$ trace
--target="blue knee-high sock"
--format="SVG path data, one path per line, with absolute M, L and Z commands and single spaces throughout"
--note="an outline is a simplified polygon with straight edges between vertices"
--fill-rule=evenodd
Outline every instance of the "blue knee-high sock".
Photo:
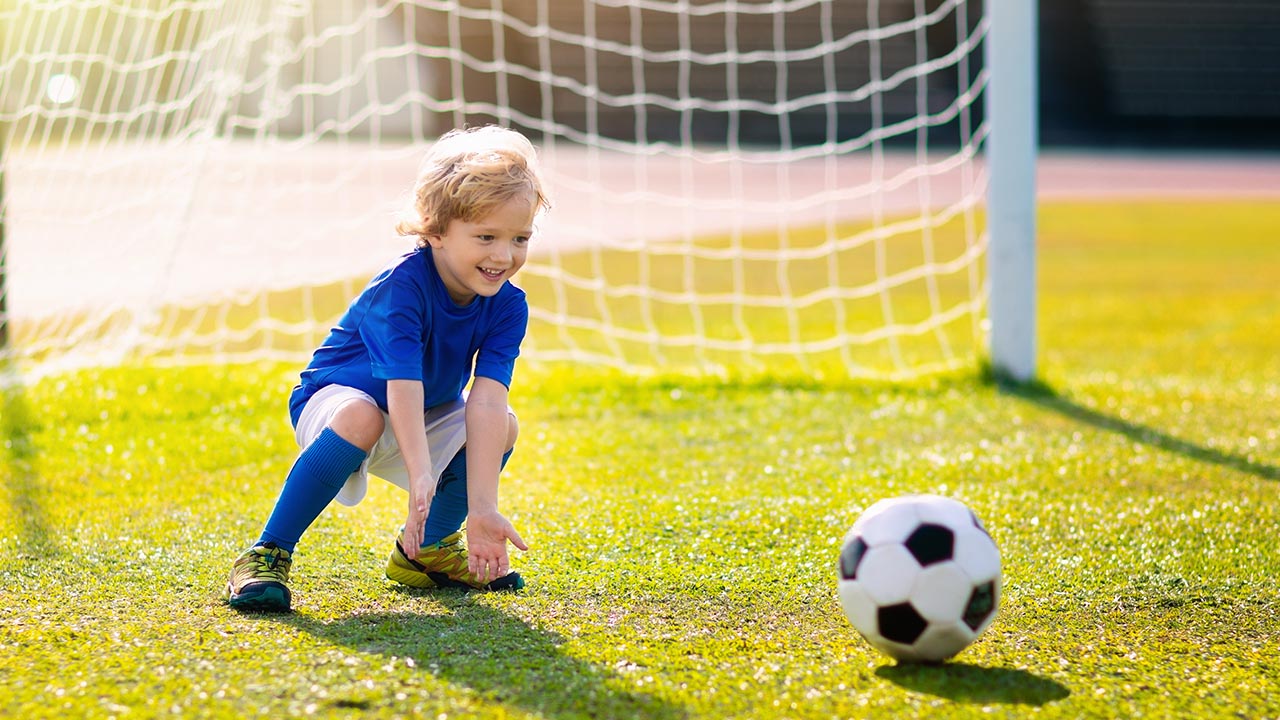
M 423 546 L 437 542 L 460 529 L 468 514 L 466 451 L 465 447 L 456 454 L 442 474 L 437 486 L 424 527 Z M 508 450 L 502 457 L 500 469 L 504 468 L 513 451 Z
M 292 552 L 303 533 L 334 498 L 349 476 L 358 469 L 367 455 L 363 450 L 345 440 L 330 428 L 325 428 L 317 439 L 300 454 L 287 476 L 279 498 L 258 542 L 273 542 L 280 548 Z

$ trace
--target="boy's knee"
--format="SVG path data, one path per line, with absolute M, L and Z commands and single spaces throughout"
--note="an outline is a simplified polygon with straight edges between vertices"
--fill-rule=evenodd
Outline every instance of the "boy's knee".
M 514 415 L 508 413 L 508 427 L 506 447 L 506 451 L 511 451 L 515 446 L 518 436 L 519 431 L 517 419 Z
M 385 426 L 384 416 L 378 407 L 363 400 L 352 399 L 341 406 L 329 423 L 329 427 L 342 438 L 367 452 L 371 450 L 383 433 Z

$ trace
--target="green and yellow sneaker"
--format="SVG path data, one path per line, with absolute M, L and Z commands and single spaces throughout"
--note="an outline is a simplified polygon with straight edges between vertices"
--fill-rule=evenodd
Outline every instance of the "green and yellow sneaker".
M 290 610 L 291 596 L 287 583 L 291 562 L 291 553 L 278 547 L 272 542 L 254 546 L 235 559 L 225 594 L 226 601 L 234 608 L 241 610 L 286 612 Z
M 402 543 L 403 535 L 398 535 L 387 565 L 386 574 L 389 579 L 415 588 L 457 588 L 483 590 L 518 590 L 524 587 L 524 582 L 519 573 L 513 571 L 487 583 L 480 583 L 478 578 L 468 571 L 468 552 L 462 541 L 462 532 L 458 531 L 432 544 L 422 547 L 416 560 L 409 559 L 405 554 Z

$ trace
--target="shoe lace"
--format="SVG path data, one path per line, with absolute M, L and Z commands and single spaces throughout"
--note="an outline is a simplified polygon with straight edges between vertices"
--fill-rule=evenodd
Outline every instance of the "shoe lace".
M 441 542 L 436 545 L 439 552 L 443 553 L 444 557 L 438 559 L 437 565 L 443 567 L 452 575 L 470 575 L 467 564 L 468 554 L 465 545 L 459 539 L 446 542 Z
M 440 548 L 452 555 L 464 558 L 468 556 L 465 548 L 460 539 L 440 544 Z
M 262 580 L 269 579 L 284 583 L 287 579 L 287 574 L 291 564 L 289 560 L 274 553 L 256 553 L 253 562 L 253 574 L 255 579 Z

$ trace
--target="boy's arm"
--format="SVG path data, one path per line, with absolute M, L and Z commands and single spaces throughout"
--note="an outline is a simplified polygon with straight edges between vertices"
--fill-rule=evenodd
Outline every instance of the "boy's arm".
M 408 559 L 416 559 L 423 537 L 424 525 L 435 489 L 430 452 L 426 437 L 423 406 L 424 394 L 422 381 L 413 380 L 389 380 L 387 387 L 387 402 L 391 425 L 405 464 L 409 485 L 409 499 L 408 514 L 403 533 L 403 547 Z
M 508 431 L 508 389 L 501 383 L 488 377 L 476 377 L 468 396 L 465 413 L 467 440 L 468 513 L 467 534 L 469 571 L 485 582 L 506 575 L 510 569 L 506 543 L 509 539 L 520 550 L 527 550 L 527 546 L 511 524 L 499 511 L 497 499 L 501 458 L 505 450 Z

